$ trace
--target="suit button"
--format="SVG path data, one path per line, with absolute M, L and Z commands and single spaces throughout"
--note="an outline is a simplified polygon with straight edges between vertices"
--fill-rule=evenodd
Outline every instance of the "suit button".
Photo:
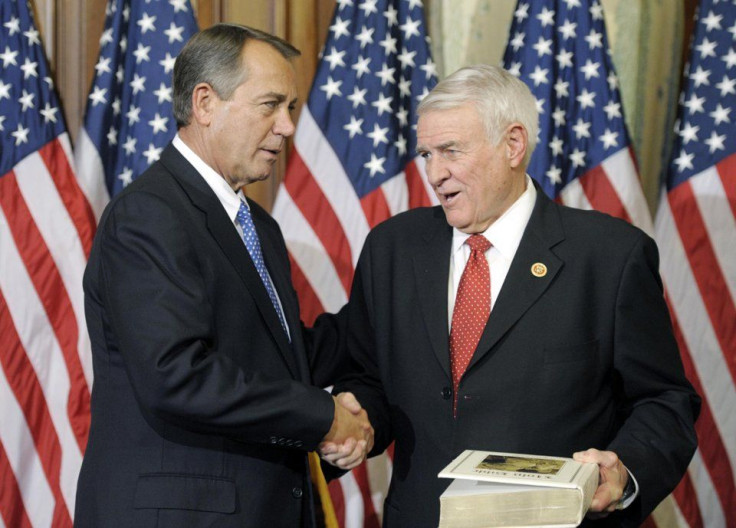
M 273 444 L 277 444 L 278 441 L 276 437 L 275 436 L 271 436 L 270 439 L 270 443 Z
M 298 499 L 302 497 L 303 493 L 302 489 L 298 487 L 294 487 L 292 490 L 292 495 L 293 497 Z
M 442 398 L 446 400 L 447 400 L 451 399 L 452 395 L 452 389 L 449 387 L 444 387 L 441 392 Z

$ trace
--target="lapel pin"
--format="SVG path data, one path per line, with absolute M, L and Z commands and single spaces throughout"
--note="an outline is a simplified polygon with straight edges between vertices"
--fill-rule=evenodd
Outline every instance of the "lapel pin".
M 531 272 L 534 276 L 539 278 L 544 277 L 547 273 L 547 269 L 546 265 L 540 262 L 538 262 L 533 264 L 531 268 Z

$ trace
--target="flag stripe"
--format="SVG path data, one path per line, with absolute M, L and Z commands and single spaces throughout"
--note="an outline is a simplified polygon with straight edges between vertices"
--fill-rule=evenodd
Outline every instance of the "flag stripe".
M 380 528 L 380 522 L 375 510 L 371 495 L 371 491 L 367 473 L 367 464 L 362 464 L 352 471 L 353 476 L 355 479 L 362 497 L 364 519 L 362 526 L 365 528 Z
M 629 221 L 644 231 L 649 235 L 653 237 L 653 221 L 643 191 L 639 177 L 634 178 L 630 176 L 638 174 L 633 148 L 630 146 L 625 149 L 621 149 L 604 160 L 601 165 L 607 176 L 609 181 L 626 212 L 626 216 Z
M 360 200 L 364 215 L 370 227 L 374 227 L 379 223 L 391 216 L 391 211 L 384 194 L 382 186 L 363 196 Z
M 291 198 L 289 192 L 280 192 L 277 197 L 273 211 L 274 216 L 278 218 L 283 232 L 288 234 L 286 241 L 290 253 L 294 261 L 307 279 L 314 293 L 318 298 L 325 310 L 336 312 L 347 300 L 345 290 L 333 264 L 317 236 L 306 219 Z M 300 295 L 300 303 L 303 307 L 308 305 Z
M 77 138 L 74 151 L 75 157 L 74 159 L 77 177 L 80 188 L 83 192 L 93 212 L 95 219 L 95 225 L 101 216 L 104 209 L 110 198 L 107 188 L 100 179 L 105 172 L 99 154 L 89 136 L 86 129 L 82 127 Z
M 726 158 L 717 165 L 718 172 L 725 192 L 727 201 L 731 209 L 732 216 L 736 217 L 736 153 Z
M 696 496 L 703 521 L 703 526 L 707 528 L 733 526 L 727 523 L 727 511 L 723 509 L 719 496 L 719 491 L 716 487 L 716 483 L 711 478 L 711 473 L 706 467 L 702 457 L 703 453 L 701 449 L 697 449 L 690 464 L 688 471 L 692 478 L 695 487 L 698 491 Z M 713 471 L 719 471 L 715 467 Z
M 364 528 L 366 519 L 364 507 L 363 497 L 353 470 L 339 479 L 344 503 L 344 523 L 341 528 Z
M 15 331 L 9 323 L 8 310 L 4 298 L 0 294 L 0 310 L 1 320 L 5 321 L 3 331 L 14 345 L 0 350 L 0 362 L 6 375 L 9 386 L 21 408 L 40 459 L 41 464 L 52 491 L 55 505 L 54 526 L 71 526 L 71 519 L 63 498 L 59 480 L 60 468 L 62 457 L 61 447 L 38 380 Z M 67 503 L 73 508 L 73 499 Z
M 733 474 L 736 445 L 728 439 L 736 438 L 736 423 L 729 417 L 733 415 L 732 401 L 736 401 L 736 391 L 702 299 L 698 293 L 698 287 L 690 267 L 686 265 L 687 257 L 670 211 L 670 202 L 665 197 L 660 202 L 655 229 L 659 240 L 667 240 L 668 244 L 661 244 L 661 270 L 663 278 L 668 287 L 668 298 L 673 320 L 680 330 L 683 351 L 691 351 L 693 380 L 707 380 L 700 388 L 700 394 L 703 398 L 703 405 L 708 407 L 714 418 L 726 456 L 719 456 L 700 452 L 710 446 L 705 443 L 700 445 L 692 462 L 689 471 L 697 493 L 697 499 L 704 527 L 726 526 L 720 496 L 710 475 L 724 472 Z M 713 465 L 705 469 L 711 459 Z M 687 356 L 683 356 L 687 368 Z
M 84 451 L 89 423 L 89 393 L 77 350 L 79 330 L 70 299 L 54 260 L 24 200 L 15 175 L 12 171 L 0 180 L 0 206 L 3 210 L 19 254 L 38 294 L 61 350 L 71 384 L 71 390 L 68 396 L 68 418 L 72 425 L 79 451 Z M 30 157 L 17 165 L 23 178 L 23 173 L 30 168 L 25 164 Z M 66 262 L 63 255 L 59 262 Z
M 732 214 L 723 183 L 729 179 L 728 175 L 721 176 L 717 165 L 689 179 L 694 198 L 698 205 L 698 209 L 701 214 L 704 227 L 707 231 L 714 257 L 717 261 L 717 268 L 721 270 L 721 276 L 727 285 L 727 290 L 722 292 L 724 299 L 730 297 L 732 301 L 736 296 L 736 254 L 736 219 Z M 736 181 L 736 172 L 732 178 Z M 736 340 L 731 340 L 730 343 L 736 343 Z M 731 337 L 736 337 L 736 332 Z
M 669 201 L 676 226 L 681 235 L 687 257 L 693 270 L 694 276 L 721 349 L 728 350 L 736 343 L 736 308 L 731 297 L 713 248 L 707 228 L 703 220 L 691 182 L 687 181 L 669 192 Z M 728 354 L 723 356 L 732 378 L 732 382 L 736 382 L 736 357 Z
M 736 489 L 730 465 L 722 463 L 729 458 L 723 440 L 707 400 L 702 403 L 700 415 L 696 423 L 700 455 L 706 466 L 717 491 L 723 508 L 727 511 L 736 511 Z M 703 525 L 703 520 L 697 507 L 696 494 L 692 481 L 688 474 L 686 484 L 681 483 L 675 493 L 682 512 L 686 517 L 691 528 Z M 670 308 L 674 332 L 681 354 L 685 371 L 695 390 L 700 394 L 704 394 L 703 385 L 695 367 L 692 356 L 685 340 L 678 321 Z M 687 490 L 679 489 L 686 486 Z
M 598 165 L 587 172 L 579 178 L 580 183 L 587 198 L 592 208 L 623 219 L 629 222 L 632 222 L 623 204 L 611 183 L 605 170 L 602 165 Z
M 325 199 L 323 207 L 329 207 L 337 218 L 349 243 L 352 258 L 351 263 L 354 268 L 362 244 L 369 231 L 369 225 L 362 213 L 359 199 L 342 165 L 311 114 L 309 106 L 305 106 L 301 112 L 291 157 L 298 153 L 302 157 L 303 165 L 309 169 L 307 173 L 296 172 L 294 177 L 285 178 L 284 182 L 289 192 L 292 181 L 309 174 L 319 187 Z M 303 205 L 297 196 L 291 195 L 295 202 L 303 209 Z
M 28 515 L 23 506 L 21 493 L 14 475 L 8 461 L 7 456 L 3 448 L 2 442 L 0 442 L 0 482 L 2 482 L 2 487 L 0 487 L 0 524 L 18 528 L 31 528 L 32 526 Z
M 14 474 L 22 503 L 16 506 L 26 512 L 33 526 L 52 526 L 56 501 L 48 482 L 45 478 L 45 469 L 36 451 L 28 448 L 34 445 L 34 440 L 27 427 L 26 419 L 10 386 L 10 379 L 17 373 L 6 371 L 4 362 L 0 371 L 0 407 L 3 411 L 3 427 L 0 427 L 0 441 L 12 473 Z M 0 312 L 3 316 L 0 321 L 3 321 L 2 336 L 4 350 L 15 350 L 20 346 L 14 332 L 9 327 L 5 300 L 0 295 Z
M 725 440 L 736 438 L 736 422 L 731 418 L 733 409 L 731 402 L 736 401 L 736 389 L 724 356 L 721 352 L 715 332 L 702 299 L 699 294 L 696 280 L 690 267 L 681 265 L 687 262 L 687 256 L 675 226 L 675 222 L 670 211 L 670 201 L 664 198 L 660 203 L 657 219 L 656 230 L 660 239 L 668 239 L 669 243 L 660 246 L 661 257 L 660 261 L 661 273 L 667 285 L 671 311 L 674 315 L 673 320 L 678 322 L 687 350 L 692 351 L 691 358 L 699 380 L 708 380 L 702 386 L 700 393 L 709 406 L 724 440 L 723 444 L 729 455 L 719 462 L 736 468 L 736 446 L 733 442 Z
M 345 499 L 341 482 L 341 480 L 333 480 L 328 485 L 328 487 L 338 523 L 339 527 L 346 527 L 346 516 Z
M 63 157 L 63 150 L 59 148 L 59 144 L 54 141 L 52 150 L 46 145 L 37 154 L 33 154 L 17 164 L 14 170 L 19 191 L 48 250 L 63 283 L 64 290 L 73 310 L 73 314 L 68 314 L 68 331 L 76 334 L 76 341 L 69 342 L 71 369 L 76 373 L 79 364 L 84 378 L 72 376 L 73 382 L 81 392 L 92 384 L 91 348 L 88 335 L 85 330 L 83 289 L 81 272 L 85 267 L 89 248 L 84 247 L 83 243 L 77 235 L 80 229 L 88 233 L 92 228 L 75 228 L 75 221 L 63 196 L 56 191 L 60 187 L 66 187 L 63 178 L 74 180 L 73 174 L 69 172 L 59 172 L 59 167 L 50 167 L 44 158 L 44 151 L 54 150 L 56 159 Z M 71 416 L 79 430 L 80 437 L 86 438 L 89 418 L 75 414 Z M 67 188 L 67 193 L 76 192 L 77 198 L 66 201 L 71 203 L 85 200 L 75 184 Z M 88 402 L 82 399 L 74 406 L 83 416 L 89 413 Z M 59 162 L 64 167 L 69 167 L 68 162 Z M 88 221 L 92 221 L 92 217 L 84 216 Z M 71 321 L 72 315 L 76 321 Z
M 406 211 L 409 206 L 409 190 L 406 175 L 403 171 L 395 177 L 390 179 L 383 183 L 380 187 L 381 192 L 389 209 L 388 216 L 392 216 L 400 212 Z
M 84 257 L 88 257 L 91 250 L 96 222 L 92 209 L 82 193 L 74 174 L 67 155 L 66 149 L 62 147 L 62 143 L 68 145 L 68 134 L 64 134 L 40 148 L 38 153 L 42 159 L 62 201 L 67 215 L 71 218 L 74 228 L 78 236 L 77 240 L 83 245 Z M 16 175 L 20 169 L 16 165 Z
M 692 528 L 704 528 L 703 521 L 697 502 L 697 492 L 692 480 L 688 471 L 672 494 L 676 500 L 679 513 L 688 527 Z
M 292 151 L 288 169 L 300 177 L 290 178 L 284 182 L 293 200 L 319 239 L 322 246 L 329 256 L 341 281 L 344 291 L 349 293 L 353 270 L 352 258 L 349 241 L 344 230 L 340 229 L 341 223 L 330 204 L 326 194 L 322 190 L 305 165 L 296 147 Z
M 568 183 L 558 196 L 558 201 L 567 206 L 588 210 L 594 209 L 588 198 L 580 181 L 580 177 Z
M 412 162 L 408 163 L 405 170 L 408 190 L 409 188 L 409 208 L 425 207 L 439 204 L 438 200 L 427 180 L 422 175 L 424 172 L 424 162 L 422 158 L 415 158 Z
M 325 310 L 314 290 L 300 267 L 296 262 L 290 252 L 289 257 L 291 268 L 292 283 L 295 290 L 300 292 L 300 315 L 301 319 L 307 326 L 311 326 L 319 315 L 323 313 Z
M 81 464 L 81 453 L 78 439 L 69 420 L 68 407 L 70 388 L 67 368 L 50 322 L 17 250 L 13 244 L 3 244 L 0 248 L 0 290 L 8 308 L 2 315 L 3 324 L 13 329 L 13 335 L 18 335 L 21 345 L 17 348 L 14 342 L 6 343 L 25 352 L 27 358 L 31 363 L 37 379 L 41 386 L 44 399 L 35 399 L 30 402 L 21 401 L 20 405 L 27 409 L 27 405 L 38 406 L 47 406 L 62 448 L 62 454 L 59 479 L 66 504 L 73 505 L 76 489 L 77 473 Z M 0 243 L 13 239 L 3 208 L 0 206 Z M 34 446 L 33 441 L 26 446 Z

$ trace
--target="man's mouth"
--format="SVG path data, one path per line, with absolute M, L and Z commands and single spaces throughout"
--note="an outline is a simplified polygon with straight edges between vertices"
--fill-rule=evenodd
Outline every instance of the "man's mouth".
M 446 193 L 438 193 L 439 198 L 441 205 L 452 205 L 460 193 L 458 192 L 450 192 Z

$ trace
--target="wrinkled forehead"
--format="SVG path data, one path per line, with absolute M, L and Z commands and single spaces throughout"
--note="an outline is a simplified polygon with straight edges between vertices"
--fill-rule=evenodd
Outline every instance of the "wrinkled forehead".
M 472 105 L 463 105 L 457 107 L 445 109 L 433 109 L 423 112 L 419 117 L 417 125 L 417 146 L 428 148 L 443 145 L 449 142 L 459 143 L 465 142 L 478 135 L 483 133 L 482 125 L 477 112 Z

